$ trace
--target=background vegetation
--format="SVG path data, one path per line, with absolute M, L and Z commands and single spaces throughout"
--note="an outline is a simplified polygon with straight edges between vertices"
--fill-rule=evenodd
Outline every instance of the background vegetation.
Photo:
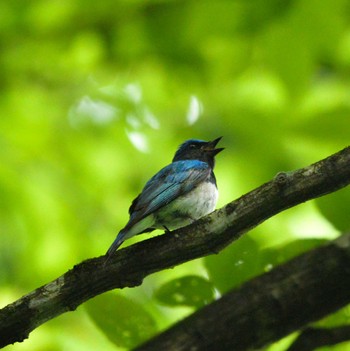
M 127 209 L 148 178 L 170 161 L 179 143 L 192 137 L 210 140 L 222 135 L 226 150 L 218 156 L 216 171 L 220 193 L 219 207 L 268 180 L 278 172 L 296 169 L 318 160 L 348 145 L 350 122 L 350 6 L 347 0 L 160 1 L 148 0 L 120 1 L 62 0 L 25 2 L 13 0 L 0 2 L 0 306 L 5 305 L 61 274 L 83 259 L 104 254 L 118 231 L 128 219 Z M 79 308 L 76 312 L 65 314 L 34 331 L 24 343 L 6 347 L 10 351 L 52 350 L 114 350 L 132 347 L 243 281 L 350 228 L 349 219 L 350 190 L 345 190 L 290 210 L 268 221 L 218 255 L 186 264 L 147 278 L 141 287 L 105 294 Z M 326 326 L 348 323 L 350 310 L 346 309 L 320 323 Z M 269 351 L 285 350 L 292 337 L 270 347 Z M 350 344 L 346 343 L 331 350 L 350 350 Z

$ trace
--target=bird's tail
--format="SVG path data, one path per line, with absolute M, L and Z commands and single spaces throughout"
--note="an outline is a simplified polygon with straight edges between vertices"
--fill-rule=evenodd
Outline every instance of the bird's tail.
M 113 255 L 116 250 L 120 247 L 125 240 L 125 235 L 126 237 L 127 232 L 123 231 L 120 231 L 116 238 L 108 250 L 106 254 L 108 260 L 112 255 Z

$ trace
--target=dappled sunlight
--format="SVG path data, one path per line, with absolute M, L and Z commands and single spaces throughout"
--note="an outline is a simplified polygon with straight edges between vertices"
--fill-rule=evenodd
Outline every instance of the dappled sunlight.
M 141 88 L 139 84 L 131 83 L 130 83 L 126 85 L 123 90 L 128 99 L 136 104 L 140 103 L 142 98 L 142 92 Z
M 203 112 L 203 106 L 202 102 L 195 96 L 193 94 L 190 98 L 190 100 L 186 117 L 187 121 L 189 125 L 192 125 L 197 122 L 199 118 Z
M 152 128 L 155 129 L 159 129 L 160 127 L 160 123 L 159 121 L 151 111 L 146 107 L 144 110 L 144 116 L 143 114 L 144 122 Z
M 149 152 L 149 144 L 146 135 L 142 133 L 134 131 L 128 132 L 127 130 L 127 135 L 133 146 L 137 149 L 142 152 Z
M 68 116 L 70 122 L 73 127 L 77 127 L 84 123 L 91 122 L 98 125 L 103 125 L 110 124 L 113 120 L 117 118 L 118 114 L 118 109 L 110 104 L 103 101 L 93 100 L 89 96 L 84 96 L 76 105 L 70 109 Z
M 84 96 L 69 110 L 68 117 L 71 126 L 75 128 L 81 128 L 87 125 L 91 124 L 103 127 L 111 126 L 113 124 L 124 130 L 127 137 L 135 148 L 143 153 L 149 152 L 150 148 L 148 137 L 149 132 L 149 128 L 156 130 L 160 128 L 160 123 L 158 119 L 144 101 L 141 85 L 137 83 L 128 83 L 124 86 L 117 83 L 114 83 L 109 85 L 95 88 L 94 95 L 99 96 L 95 98 L 91 96 Z M 97 85 L 96 80 L 93 85 Z

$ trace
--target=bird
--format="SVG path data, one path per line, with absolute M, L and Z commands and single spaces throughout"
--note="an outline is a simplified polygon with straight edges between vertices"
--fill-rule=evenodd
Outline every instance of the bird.
M 216 178 L 214 174 L 215 156 L 225 148 L 215 148 L 222 137 L 209 141 L 195 139 L 191 139 L 184 142 L 179 146 L 170 164 L 163 168 L 148 181 L 141 192 L 133 201 L 129 209 L 130 218 L 126 225 L 118 234 L 106 254 L 108 260 L 124 241 L 136 235 L 152 231 L 156 229 L 162 229 L 167 232 L 185 226 L 214 211 L 218 197 Z

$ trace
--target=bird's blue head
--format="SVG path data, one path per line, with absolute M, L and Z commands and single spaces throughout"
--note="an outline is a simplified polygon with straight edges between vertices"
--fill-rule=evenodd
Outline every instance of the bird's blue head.
M 202 140 L 192 139 L 186 141 L 180 145 L 173 159 L 173 162 L 183 160 L 198 160 L 206 162 L 213 168 L 215 163 L 214 158 L 218 153 L 225 149 L 223 148 L 215 148 L 215 147 L 221 139 L 223 137 L 220 137 L 212 141 L 207 142 Z

